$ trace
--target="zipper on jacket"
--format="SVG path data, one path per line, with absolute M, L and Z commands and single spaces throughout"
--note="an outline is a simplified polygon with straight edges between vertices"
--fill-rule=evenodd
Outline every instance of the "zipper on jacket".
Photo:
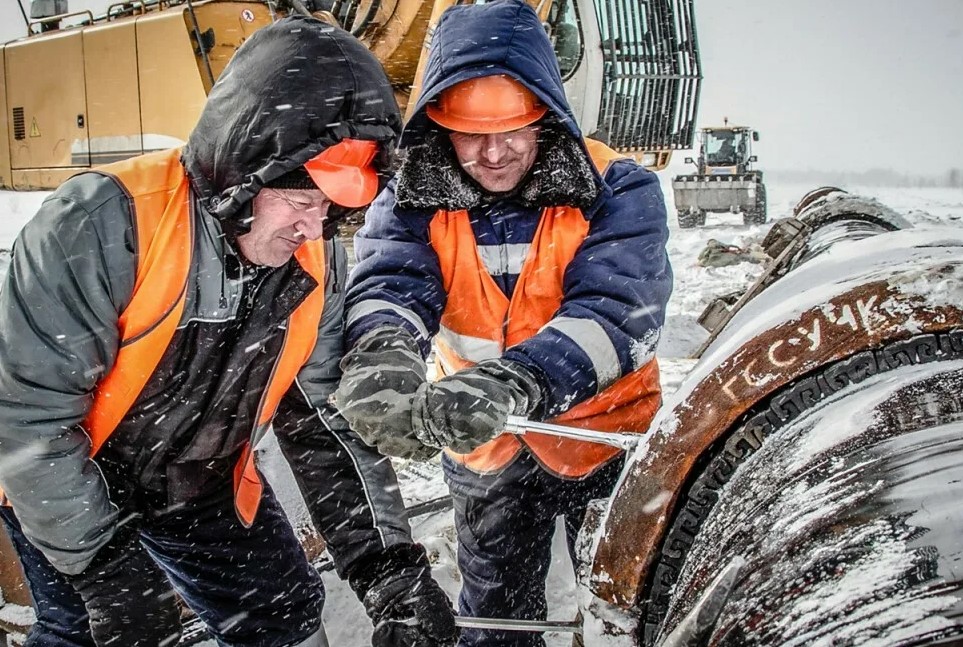
M 284 334 L 280 351 L 276 357 L 257 408 L 252 429 L 249 438 L 252 455 L 256 444 L 260 439 L 255 437 L 260 425 L 259 423 L 268 393 L 276 375 L 277 369 L 280 363 L 285 350 L 290 328 L 290 319 L 284 329 Z
M 241 270 L 242 274 L 241 279 L 242 282 L 241 297 L 236 318 L 237 324 L 243 324 L 253 311 L 257 295 L 260 289 L 266 281 L 273 268 L 266 268 L 258 267 L 249 272 L 243 266 Z
M 228 301 L 226 297 L 227 277 L 225 272 L 221 272 L 221 279 L 220 292 L 219 305 L 220 309 L 225 310 L 228 306 Z
M 330 262 L 329 266 L 331 274 L 332 284 L 332 294 L 339 294 L 338 281 L 338 276 L 337 253 L 333 239 L 331 243 Z

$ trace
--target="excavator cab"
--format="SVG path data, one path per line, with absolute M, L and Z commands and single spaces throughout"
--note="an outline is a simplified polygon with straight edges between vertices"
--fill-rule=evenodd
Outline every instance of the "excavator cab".
M 701 64 L 697 45 L 692 0 L 555 0 L 574 3 L 575 17 L 582 37 L 582 58 L 565 79 L 567 92 L 584 133 L 636 158 L 644 166 L 657 170 L 665 169 L 673 150 L 687 149 L 694 139 L 697 106 L 701 81 Z M 561 33 L 555 33 L 556 51 L 562 59 L 559 43 Z
M 756 157 L 751 154 L 751 143 L 759 139 L 758 132 L 742 127 L 727 127 L 725 128 L 706 128 L 701 131 L 701 147 L 702 153 L 699 164 L 708 168 L 700 169 L 702 173 L 743 173 L 749 171 L 751 163 L 757 161 Z

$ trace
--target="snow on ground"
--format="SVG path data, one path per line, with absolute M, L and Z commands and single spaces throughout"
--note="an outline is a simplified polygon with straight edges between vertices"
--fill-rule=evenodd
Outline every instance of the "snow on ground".
M 689 357 L 708 335 L 697 324 L 697 317 L 714 297 L 745 288 L 762 270 L 761 266 L 747 263 L 721 268 L 704 268 L 695 264 L 699 253 L 710 238 L 742 247 L 761 240 L 769 226 L 744 227 L 740 215 L 710 215 L 704 228 L 684 230 L 678 228 L 672 198 L 671 177 L 677 169 L 672 168 L 660 174 L 668 205 L 670 234 L 668 248 L 675 275 L 675 289 L 668 307 L 666 325 L 659 353 L 664 391 L 674 392 L 695 363 Z M 910 189 L 843 187 L 853 193 L 875 197 L 915 223 L 938 223 L 963 225 L 963 191 L 950 189 Z M 363 647 L 369 644 L 370 624 L 347 585 L 339 581 L 333 570 L 323 576 L 329 591 L 324 616 L 331 644 L 340 647 Z M 455 537 L 451 511 L 423 515 L 411 521 L 415 538 L 426 546 L 432 558 L 434 575 L 452 598 L 456 598 L 460 586 L 455 557 Z M 549 618 L 571 620 L 576 612 L 572 568 L 564 546 L 564 533 L 556 533 L 553 563 L 548 582 Z M 397 467 L 404 496 L 409 505 L 433 499 L 447 493 L 437 462 L 422 464 L 398 462 Z M 20 228 L 32 215 L 46 194 L 41 192 L 26 193 L 0 192 L 0 249 L 8 249 Z M 307 514 L 298 499 L 292 477 L 281 459 L 268 447 L 269 467 L 289 514 L 301 525 Z M 801 197 L 816 186 L 770 184 L 768 188 L 770 220 L 786 216 Z M 569 635 L 548 635 L 548 647 L 560 647 L 571 644 Z M 8 255 L 0 251 L 0 274 L 5 273 Z M 204 647 L 213 647 L 213 642 L 206 642 Z

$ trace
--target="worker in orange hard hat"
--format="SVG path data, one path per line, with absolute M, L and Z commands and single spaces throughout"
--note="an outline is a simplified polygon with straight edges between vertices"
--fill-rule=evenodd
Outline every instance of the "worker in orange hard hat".
M 425 105 L 426 115 L 435 123 L 451 131 L 451 141 L 463 170 L 485 190 L 496 193 L 513 190 L 533 165 L 538 150 L 537 139 L 539 128 L 535 125 L 549 110 L 526 86 L 509 75 L 497 74 L 465 80 L 442 91 L 436 100 Z
M 655 352 L 673 279 L 665 251 L 667 232 L 665 205 L 656 176 L 597 141 L 583 138 L 568 105 L 552 46 L 535 12 L 522 0 L 497 0 L 491 3 L 454 6 L 444 13 L 435 32 L 420 98 L 400 140 L 405 157 L 398 174 L 372 205 L 354 242 L 358 261 L 347 290 L 347 345 L 336 403 L 354 430 L 385 452 L 422 459 L 444 448 L 442 463 L 454 503 L 462 587 L 459 601 L 461 615 L 537 619 L 546 617 L 545 584 L 556 518 L 563 517 L 571 549 L 589 500 L 610 495 L 624 458 L 615 447 L 529 433 L 522 436 L 501 434 L 509 414 L 608 431 L 645 432 L 661 400 Z M 465 629 L 460 645 L 544 645 L 539 634 Z M 433 343 L 440 380 L 426 380 L 425 357 Z
M 376 58 L 350 34 L 311 18 L 287 17 L 251 34 L 215 84 L 185 147 L 143 155 L 72 177 L 53 193 L 18 238 L 0 298 L 0 515 L 19 556 L 38 614 L 25 645 L 153 647 L 178 643 L 180 613 L 173 590 L 194 610 L 217 644 L 235 647 L 327 647 L 321 619 L 325 593 L 319 574 L 309 562 L 278 499 L 259 471 L 257 446 L 271 427 L 340 575 L 348 581 L 374 623 L 373 647 L 451 647 L 457 638 L 451 602 L 433 579 L 425 548 L 413 542 L 394 470 L 381 454 L 361 441 L 329 402 L 343 352 L 343 299 L 347 266 L 344 247 L 332 237 L 331 225 L 344 211 L 368 205 L 382 185 L 401 126 L 393 91 Z

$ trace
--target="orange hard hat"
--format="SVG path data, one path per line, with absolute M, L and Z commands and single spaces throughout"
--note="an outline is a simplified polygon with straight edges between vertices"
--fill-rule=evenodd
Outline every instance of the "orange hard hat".
M 304 164 L 304 168 L 318 187 L 334 202 L 345 207 L 356 208 L 369 204 L 378 192 L 378 177 L 372 163 L 378 151 L 378 145 L 375 141 L 348 139 L 343 139 L 336 144 L 327 148 Z
M 490 75 L 463 81 L 441 92 L 437 99 L 426 106 L 427 115 L 435 122 L 449 130 L 468 133 L 496 133 L 512 131 L 537 122 L 547 111 L 547 107 L 539 101 L 532 91 L 515 79 L 506 75 Z

